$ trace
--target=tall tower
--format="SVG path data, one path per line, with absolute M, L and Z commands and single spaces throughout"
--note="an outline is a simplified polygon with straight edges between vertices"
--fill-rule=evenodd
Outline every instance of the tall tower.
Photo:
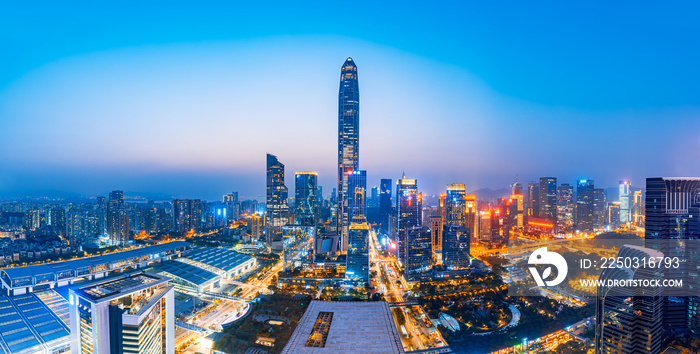
M 116 190 L 109 193 L 109 200 L 107 206 L 107 231 L 111 245 L 114 245 L 122 247 L 127 245 L 129 238 L 129 213 L 123 201 L 123 191 L 119 190 Z
M 348 218 L 348 171 L 354 171 L 359 170 L 359 92 L 357 68 L 352 58 L 347 58 L 341 69 L 339 96 L 338 119 L 338 196 L 337 227 L 343 251 L 347 250 Z
M 575 220 L 575 229 L 577 230 L 590 232 L 595 228 L 596 222 L 594 203 L 595 199 L 594 184 L 594 180 L 587 180 L 583 179 L 578 181 L 576 195 Z
M 466 193 L 464 184 L 451 184 L 447 186 L 445 205 L 445 216 L 444 225 L 463 225 L 465 220 L 465 197 Z
M 539 185 L 539 215 L 541 218 L 545 218 L 554 224 L 555 226 L 554 230 L 556 230 L 557 218 L 557 181 L 556 177 L 541 177 Z
M 630 205 L 631 187 L 629 180 L 619 181 L 619 199 L 620 205 L 619 216 L 621 224 L 626 224 L 631 222 L 630 211 L 631 203 Z
M 391 185 L 392 181 L 391 179 L 381 179 L 380 190 L 379 202 L 380 218 L 380 231 L 384 233 L 388 233 L 389 227 L 389 218 L 391 213 L 392 207 L 391 203 L 392 187 Z
M 422 225 L 422 194 L 417 192 L 417 179 L 407 179 L 404 174 L 401 180 L 397 180 L 396 194 L 397 230 L 396 238 L 398 243 L 398 254 L 397 258 L 404 267 L 407 263 L 408 235 L 408 228 Z
M 295 223 L 299 225 L 312 226 L 316 226 L 318 211 L 318 199 L 317 195 L 318 191 L 318 174 L 315 172 L 309 171 L 295 172 Z
M 267 242 L 271 245 L 273 241 L 281 241 L 282 237 L 282 226 L 287 225 L 288 211 L 288 190 L 284 183 L 284 165 L 279 161 L 275 155 L 267 154 L 267 182 L 266 205 L 266 224 L 265 222 Z

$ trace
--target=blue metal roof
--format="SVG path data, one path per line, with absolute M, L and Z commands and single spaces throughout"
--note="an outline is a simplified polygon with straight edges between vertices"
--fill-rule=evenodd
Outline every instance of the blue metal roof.
M 189 246 L 191 243 L 184 241 L 175 241 L 167 243 L 161 244 L 120 252 L 97 256 L 52 263 L 36 265 L 24 267 L 0 269 L 7 274 L 11 279 L 57 273 L 68 270 L 72 270 L 109 264 L 134 258 L 170 251 L 182 247 Z
M 65 324 L 56 317 L 35 295 L 31 293 L 12 297 L 0 296 L 0 346 L 5 353 L 23 353 L 34 352 L 43 350 L 42 343 L 44 343 L 50 348 L 57 344 L 69 342 L 69 331 Z
M 220 269 L 224 271 L 228 272 L 253 259 L 252 257 L 222 248 L 216 248 L 198 247 L 189 254 L 183 257 L 198 262 Z
M 212 281 L 218 277 L 218 275 L 209 271 L 200 268 L 186 263 L 174 261 L 170 261 L 168 262 L 164 262 L 154 267 L 156 272 L 164 272 L 176 277 L 180 278 L 199 286 L 204 285 L 209 282 Z

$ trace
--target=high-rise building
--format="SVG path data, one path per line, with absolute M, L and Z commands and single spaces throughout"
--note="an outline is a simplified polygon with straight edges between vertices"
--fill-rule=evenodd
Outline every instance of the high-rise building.
M 632 221 L 636 226 L 643 227 L 645 226 L 645 220 L 644 222 L 645 214 L 645 205 L 643 195 L 641 190 L 639 190 L 634 192 L 633 197 L 633 202 Z
M 338 191 L 337 228 L 340 235 L 343 250 L 347 250 L 348 215 L 348 180 L 350 176 L 347 172 L 359 170 L 359 89 L 357 68 L 352 58 L 347 58 L 341 69 L 339 96 L 338 119 Z
M 231 192 L 226 194 L 225 194 L 222 199 L 222 202 L 225 203 L 234 203 L 239 202 L 238 197 L 238 192 Z
M 392 190 L 392 179 L 381 179 L 380 184 L 379 206 L 380 220 L 380 224 L 379 231 L 387 234 L 389 230 L 389 217 L 392 213 L 392 206 L 391 202 Z
M 575 204 L 574 199 L 573 187 L 568 184 L 561 184 L 557 190 L 557 214 L 558 212 L 557 220 L 558 230 L 565 232 L 573 232 Z
M 449 269 L 461 269 L 468 268 L 470 263 L 470 256 L 471 234 L 469 228 L 459 225 L 452 226 L 448 225 L 445 225 L 443 231 L 443 237 L 442 252 L 443 264 Z
M 370 226 L 366 223 L 351 223 L 349 227 L 345 278 L 349 281 L 356 284 L 361 283 L 365 284 L 369 282 L 369 238 Z
M 443 218 L 439 215 L 432 215 L 430 221 L 430 231 L 432 242 L 432 249 L 434 258 L 438 258 L 438 255 L 441 254 L 442 248 Z
M 637 287 L 614 285 L 629 281 L 659 281 L 663 279 L 663 271 L 656 267 L 642 267 L 638 264 L 647 264 L 654 259 L 662 259 L 664 254 L 655 250 L 638 246 L 623 245 L 618 252 L 618 259 L 632 259 L 639 260 L 636 268 L 634 262 L 625 266 L 609 267 L 602 270 L 599 279 L 603 285 L 597 288 L 596 307 L 596 330 L 595 345 L 597 354 L 643 353 L 656 354 L 661 353 L 664 336 L 664 313 L 663 298 L 660 294 L 662 287 Z
M 109 193 L 109 198 L 107 206 L 107 233 L 111 245 L 120 246 L 124 246 L 128 243 L 130 234 L 129 221 L 129 214 L 128 210 L 124 204 L 123 197 L 123 191 L 119 190 L 116 190 Z
M 629 180 L 619 181 L 619 199 L 620 207 L 619 212 L 620 224 L 626 224 L 631 222 L 631 205 L 630 201 L 631 191 L 631 186 Z
M 606 199 L 605 190 L 601 188 L 594 188 L 594 206 L 595 224 L 595 228 L 600 228 L 604 227 L 606 218 Z
M 511 195 L 523 195 L 523 189 L 522 184 L 520 184 L 517 180 L 517 175 L 516 177 L 516 181 L 511 186 Z
M 546 219 L 554 225 L 556 226 L 557 223 L 557 179 L 554 177 L 541 177 L 539 184 L 539 217 Z M 552 228 L 556 232 L 556 227 Z
M 397 258 L 401 264 L 405 266 L 408 245 L 407 236 L 407 230 L 412 227 L 420 226 L 422 222 L 422 195 L 417 190 L 417 179 L 407 179 L 404 174 L 401 180 L 397 180 L 396 200 L 397 220 L 397 233 L 396 238 L 398 245 L 397 254 Z
M 451 184 L 447 186 L 444 209 L 445 215 L 445 225 L 464 225 L 465 221 L 465 198 L 466 192 L 464 184 Z
M 318 176 L 316 172 L 295 172 L 295 214 L 295 224 L 309 226 L 316 226 L 318 211 L 317 196 L 318 180 Z
M 645 246 L 663 253 L 667 257 L 672 259 L 676 257 L 683 261 L 680 267 L 664 269 L 666 279 L 682 279 L 685 288 L 696 288 L 698 275 L 700 252 L 697 247 L 700 239 L 700 229 L 697 221 L 700 217 L 700 178 L 676 177 L 646 178 L 646 185 Z M 696 312 L 699 301 L 697 297 L 684 299 L 674 296 L 665 296 L 664 301 L 664 324 L 671 329 L 683 331 L 687 329 L 695 333 L 700 333 L 700 324 L 695 316 L 689 316 L 689 312 Z M 667 295 L 675 295 L 672 288 Z
M 173 222 L 174 230 L 179 233 L 184 233 L 192 231 L 197 232 L 201 230 L 202 214 L 202 201 L 198 199 L 177 199 L 173 201 Z
M 348 219 L 346 224 L 349 225 L 352 223 L 362 223 L 367 222 L 366 187 L 366 170 L 354 170 L 346 172 L 348 176 L 347 187 L 347 192 L 345 196 L 347 200 L 347 212 L 346 214 Z M 343 247 L 345 250 L 347 247 Z
M 477 208 L 477 199 L 476 195 L 465 195 L 465 221 L 464 225 L 470 230 L 471 234 L 471 242 L 474 243 L 478 242 L 478 232 L 479 218 Z
M 275 155 L 267 154 L 267 176 L 266 211 L 265 231 L 268 244 L 282 240 L 282 226 L 286 225 L 288 221 L 288 190 L 284 182 L 285 178 L 284 173 L 284 166 Z
M 373 207 L 378 207 L 379 205 L 379 187 L 372 187 L 371 190 L 371 195 L 369 199 L 369 205 Z
M 595 208 L 594 207 L 595 203 L 594 180 L 584 180 L 578 180 L 576 197 L 575 222 L 575 229 L 582 232 L 586 232 L 593 231 L 596 226 Z
M 407 245 L 408 243 L 405 266 L 406 279 L 410 281 L 415 280 L 422 273 L 430 270 L 432 263 L 431 239 L 430 230 L 428 227 L 418 226 L 407 228 Z
M 238 192 L 231 192 L 224 195 L 222 199 L 223 204 L 226 206 L 226 221 L 229 223 L 236 220 L 240 217 L 240 205 L 238 197 Z
M 69 290 L 69 310 L 71 331 L 71 353 L 76 354 L 111 354 L 164 353 L 171 354 L 175 352 L 174 287 L 169 285 L 170 278 L 140 272 L 108 279 L 100 282 Z
M 481 210 L 479 217 L 479 240 L 489 242 L 492 238 L 493 233 L 492 230 L 492 214 L 490 210 Z M 443 239 L 444 241 L 444 234 Z
M 540 213 L 540 199 L 539 195 L 540 189 L 539 184 L 535 182 L 529 182 L 528 185 L 526 200 L 527 206 L 527 217 L 539 217 Z
M 617 201 L 613 201 L 607 205 L 606 224 L 613 230 L 617 228 L 620 223 L 621 202 Z

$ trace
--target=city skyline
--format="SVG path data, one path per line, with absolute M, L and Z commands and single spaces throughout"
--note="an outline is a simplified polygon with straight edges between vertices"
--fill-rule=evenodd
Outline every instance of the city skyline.
M 437 25 L 423 34 L 403 24 L 400 36 L 389 30 L 395 19 L 383 23 L 363 13 L 357 20 L 368 28 L 353 32 L 312 18 L 304 29 L 277 26 L 244 28 L 248 21 L 221 27 L 228 18 L 206 7 L 197 10 L 202 26 L 187 37 L 180 31 L 161 33 L 140 14 L 115 13 L 133 20 L 133 28 L 118 34 L 101 25 L 83 41 L 71 41 L 85 33 L 78 25 L 50 20 L 62 29 L 53 40 L 43 41 L 38 30 L 14 31 L 27 18 L 51 18 L 53 8 L 9 8 L 4 23 L 8 47 L 16 53 L 0 71 L 0 155 L 5 167 L 0 174 L 0 192 L 13 196 L 54 190 L 101 196 L 114 189 L 213 200 L 234 189 L 249 197 L 265 196 L 263 152 L 275 154 L 287 165 L 288 172 L 316 171 L 327 196 L 335 183 L 337 65 L 351 55 L 362 69 L 363 87 L 362 123 L 363 161 L 368 186 L 378 186 L 381 178 L 399 179 L 403 171 L 420 181 L 426 195 L 440 194 L 448 183 L 465 183 L 467 190 L 507 188 L 518 174 L 523 182 L 549 175 L 572 185 L 581 178 L 595 179 L 600 187 L 615 187 L 618 180 L 630 180 L 633 187 L 643 186 L 645 177 L 698 175 L 700 167 L 692 163 L 700 143 L 694 135 L 700 103 L 691 84 L 699 73 L 691 64 L 698 55 L 684 46 L 686 28 L 698 27 L 678 9 L 660 9 L 650 5 L 638 5 L 626 20 L 636 32 L 614 22 L 611 17 L 628 9 L 611 7 L 608 14 L 586 9 L 575 15 L 554 4 L 551 12 L 530 10 L 531 15 L 563 33 L 551 33 L 516 17 L 516 6 L 503 12 L 494 25 L 478 20 L 479 14 L 492 15 L 496 10 L 486 5 L 466 5 L 447 11 L 427 11 L 426 21 Z M 156 21 L 166 28 L 175 28 L 188 9 L 175 6 Z M 642 55 L 653 49 L 665 49 L 678 65 L 659 67 L 655 56 Z M 644 24 L 644 20 L 670 11 L 675 17 L 663 29 Z M 100 6 L 83 10 L 63 8 L 66 19 L 99 13 Z M 300 126 L 308 126 L 312 139 L 299 140 L 294 137 Z M 615 38 L 625 37 L 629 52 L 614 48 Z M 419 18 L 420 8 L 402 10 L 410 18 Z M 585 33 L 590 19 L 591 15 L 600 27 Z M 653 134 L 660 143 L 652 147 L 644 141 Z M 568 34 L 581 48 L 562 42 Z M 526 33 L 513 37 L 510 31 L 516 26 Z M 317 10 L 319 15 L 337 10 L 331 6 Z M 547 41 L 556 41 L 561 47 L 546 47 Z M 113 24 L 118 18 L 105 16 L 106 23 Z M 507 48 L 520 59 L 508 59 Z M 609 63 L 597 58 L 604 53 Z

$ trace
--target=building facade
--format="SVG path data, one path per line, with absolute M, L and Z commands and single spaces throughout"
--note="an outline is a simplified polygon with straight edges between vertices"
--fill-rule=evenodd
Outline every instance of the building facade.
M 354 171 L 359 170 L 359 89 L 357 68 L 352 58 L 347 58 L 341 69 L 338 114 L 338 163 L 337 216 L 337 228 L 340 235 L 343 250 L 347 250 L 348 214 L 348 171 Z
M 265 232 L 268 245 L 282 240 L 282 226 L 286 225 L 288 221 L 288 190 L 285 184 L 285 173 L 284 166 L 275 155 L 267 154 L 267 175 Z
M 69 304 L 71 331 L 71 353 L 76 354 L 113 354 L 117 353 L 136 354 L 175 353 L 174 328 L 174 287 L 169 285 L 169 278 L 141 272 L 114 278 L 69 291 Z
M 397 251 L 397 259 L 403 265 L 405 265 L 407 254 L 408 241 L 407 230 L 412 227 L 419 226 L 422 224 L 422 195 L 417 191 L 417 179 L 409 179 L 404 176 L 399 180 L 397 180 L 397 190 L 396 205 L 397 217 L 396 238 L 398 246 Z
M 346 269 L 345 276 L 346 280 L 354 284 L 369 284 L 369 249 L 370 225 L 366 223 L 351 223 L 349 227 L 348 238 L 348 244 L 346 262 Z
M 575 229 L 582 232 L 588 232 L 593 231 L 596 226 L 595 203 L 594 181 L 583 179 L 584 180 L 579 180 L 577 185 L 575 217 Z
M 316 226 L 319 209 L 317 202 L 318 198 L 318 174 L 315 172 L 295 172 L 295 209 L 294 214 L 295 220 L 295 224 L 310 226 Z

